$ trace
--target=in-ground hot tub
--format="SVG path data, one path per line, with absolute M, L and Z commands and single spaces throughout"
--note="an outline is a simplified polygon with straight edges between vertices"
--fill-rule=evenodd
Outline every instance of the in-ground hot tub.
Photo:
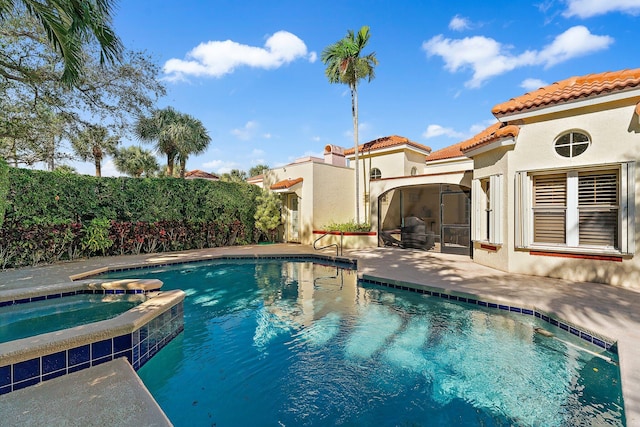
M 159 292 L 162 282 L 154 279 L 122 279 L 118 280 L 84 280 L 71 283 L 0 292 L 0 307 L 23 306 L 27 312 L 32 309 L 29 304 L 56 299 L 65 304 L 64 298 L 89 295 L 108 297 L 128 296 L 133 300 L 136 296 L 146 299 L 122 313 L 102 320 L 0 343 L 0 394 L 8 393 L 50 379 L 125 356 L 135 369 L 139 368 L 183 330 L 183 305 L 184 293 L 180 291 Z

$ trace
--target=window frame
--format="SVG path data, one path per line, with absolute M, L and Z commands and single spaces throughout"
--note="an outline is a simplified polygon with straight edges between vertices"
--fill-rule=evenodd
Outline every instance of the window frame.
M 578 129 L 573 129 L 562 133 L 555 138 L 554 143 L 554 150 L 556 154 L 562 158 L 567 159 L 572 159 L 577 157 L 583 154 L 588 150 L 592 143 L 591 136 L 586 132 L 582 130 Z M 582 135 L 586 137 L 586 141 L 574 141 L 574 139 L 576 134 Z M 566 147 L 569 151 L 569 155 L 566 156 L 560 153 L 558 149 L 559 147 L 561 148 Z M 578 146 L 586 146 L 580 153 L 574 155 L 574 152 Z M 565 136 L 569 136 L 569 142 L 558 145 L 561 139 L 565 137 Z
M 381 179 L 382 177 L 382 173 L 380 169 L 376 167 L 375 167 L 371 169 L 369 175 L 370 180 L 374 180 Z
M 532 170 L 515 172 L 515 249 L 542 250 L 571 253 L 598 254 L 633 255 L 635 251 L 635 161 L 618 163 L 597 165 L 586 165 L 578 167 L 549 170 Z M 565 174 L 567 186 L 565 233 L 566 237 L 565 243 L 535 242 L 534 215 L 534 179 L 539 176 Z M 580 244 L 580 209 L 595 211 L 617 210 L 616 219 L 617 234 L 612 246 L 606 245 Z M 615 171 L 616 178 L 617 205 L 605 204 L 587 206 L 579 202 L 581 192 L 579 191 L 580 177 L 589 175 L 602 176 Z

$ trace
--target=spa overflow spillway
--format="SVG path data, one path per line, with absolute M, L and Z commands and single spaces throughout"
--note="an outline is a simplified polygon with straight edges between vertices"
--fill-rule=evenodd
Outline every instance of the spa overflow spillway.
M 208 425 L 442 425 L 529 426 L 604 425 L 621 426 L 625 423 L 619 371 L 614 354 L 536 318 L 369 284 L 359 284 L 354 269 L 302 260 L 220 260 L 135 271 L 138 276 L 162 279 L 165 288 L 185 290 L 185 331 L 138 371 L 142 379 L 175 426 Z M 554 335 L 536 333 L 537 327 L 547 329 Z M 128 273 L 110 273 L 110 278 Z

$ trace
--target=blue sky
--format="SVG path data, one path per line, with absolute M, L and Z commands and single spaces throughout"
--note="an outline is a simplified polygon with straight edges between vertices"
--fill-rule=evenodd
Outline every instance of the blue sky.
M 187 168 L 222 174 L 234 168 L 245 170 L 262 162 L 274 167 L 308 155 L 320 156 L 326 143 L 353 147 L 353 131 L 348 87 L 327 82 L 320 56 L 324 48 L 345 36 L 348 29 L 358 30 L 362 25 L 370 26 L 371 38 L 365 53 L 375 52 L 379 62 L 374 80 L 359 85 L 360 144 L 384 136 L 398 134 L 436 150 L 468 138 L 495 121 L 489 110 L 495 105 L 544 85 L 573 76 L 640 67 L 638 45 L 640 38 L 640 0 L 436 1 L 415 0 L 339 1 L 267 1 L 148 0 L 120 1 L 113 25 L 127 48 L 151 53 L 164 70 L 168 94 L 159 103 L 159 107 L 170 106 L 201 119 L 213 140 L 206 153 L 188 159 Z M 92 174 L 91 164 L 81 164 L 77 170 Z M 117 174 L 109 161 L 102 173 Z M 138 143 L 125 140 L 125 146 Z

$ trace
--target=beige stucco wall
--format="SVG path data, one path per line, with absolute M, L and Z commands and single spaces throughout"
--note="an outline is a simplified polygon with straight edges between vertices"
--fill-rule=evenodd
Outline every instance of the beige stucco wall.
M 265 175 L 265 188 L 269 188 L 273 183 L 287 179 L 303 178 L 303 182 L 292 187 L 280 194 L 295 193 L 299 199 L 299 242 L 305 244 L 312 244 L 314 239 L 312 231 L 330 222 L 346 222 L 354 219 L 355 211 L 354 171 L 347 167 L 340 167 L 313 161 L 308 161 L 288 165 L 268 171 Z M 288 221 L 286 206 L 283 210 L 283 221 Z
M 576 168 L 640 160 L 640 141 L 638 117 L 634 112 L 637 99 L 582 108 L 525 120 L 512 150 L 501 149 L 474 157 L 474 178 L 481 178 L 497 173 L 503 173 L 505 177 L 503 190 L 502 229 L 504 245 L 495 252 L 481 249 L 475 244 L 474 260 L 481 264 L 511 272 L 555 277 L 576 281 L 593 281 L 631 288 L 640 289 L 640 256 L 625 257 L 622 262 L 531 255 L 528 250 L 515 250 L 514 244 L 515 222 L 515 172 L 524 171 Z M 554 148 L 555 139 L 561 134 L 571 130 L 579 130 L 588 134 L 592 142 L 589 148 L 582 154 L 574 158 L 565 158 L 558 155 Z M 639 198 L 640 178 L 636 167 L 635 215 L 636 231 L 636 255 L 640 249 L 640 219 Z

